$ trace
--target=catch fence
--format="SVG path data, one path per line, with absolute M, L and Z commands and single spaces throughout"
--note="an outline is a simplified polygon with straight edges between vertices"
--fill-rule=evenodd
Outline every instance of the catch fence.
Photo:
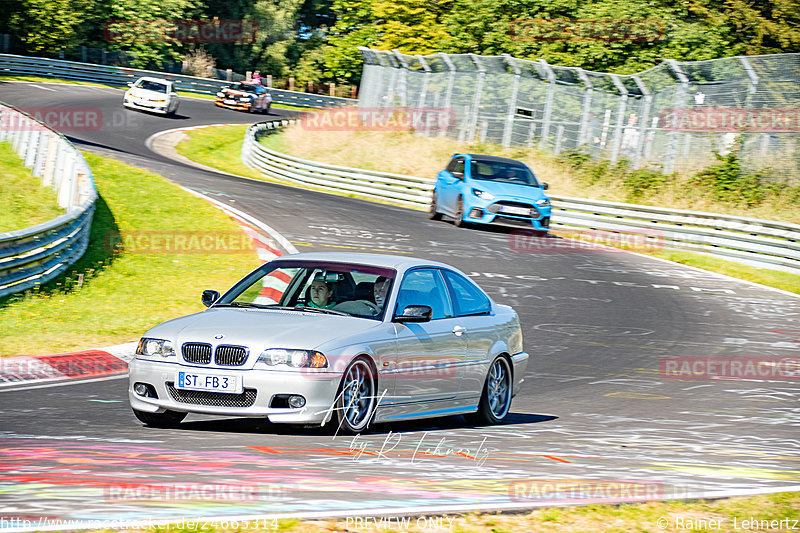
M 589 154 L 595 159 L 628 160 L 634 168 L 653 167 L 665 172 L 696 170 L 715 162 L 715 153 L 726 154 L 738 147 L 744 173 L 760 172 L 766 179 L 798 185 L 800 174 L 800 53 L 726 58 L 699 62 L 666 61 L 648 70 L 632 75 L 597 73 L 574 67 L 553 66 L 542 60 L 522 60 L 506 55 L 489 57 L 467 54 L 406 55 L 402 53 L 360 48 L 365 62 L 358 105 L 367 108 L 405 107 L 450 109 L 455 119 L 450 129 L 425 132 L 424 124 L 415 129 L 429 135 L 449 135 L 461 141 L 498 143 L 504 146 L 533 146 L 557 154 L 576 149 Z

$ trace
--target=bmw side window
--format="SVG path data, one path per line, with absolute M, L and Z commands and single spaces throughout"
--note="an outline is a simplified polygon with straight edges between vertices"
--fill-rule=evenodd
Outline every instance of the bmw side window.
M 405 275 L 398 291 L 397 304 L 395 313 L 400 314 L 407 305 L 429 305 L 432 309 L 432 319 L 451 318 L 453 314 L 444 283 L 437 269 L 414 269 Z
M 453 297 L 453 302 L 455 309 L 456 316 L 466 316 L 488 314 L 491 312 L 491 304 L 489 300 L 483 292 L 472 284 L 470 281 L 451 271 L 444 270 L 443 272 L 449 288 Z

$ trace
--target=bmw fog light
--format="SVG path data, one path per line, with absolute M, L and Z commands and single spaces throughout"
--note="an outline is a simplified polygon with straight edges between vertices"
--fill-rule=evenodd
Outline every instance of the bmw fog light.
M 305 397 L 297 395 L 293 395 L 289 397 L 288 402 L 289 406 L 293 408 L 300 408 L 304 406 L 306 402 Z

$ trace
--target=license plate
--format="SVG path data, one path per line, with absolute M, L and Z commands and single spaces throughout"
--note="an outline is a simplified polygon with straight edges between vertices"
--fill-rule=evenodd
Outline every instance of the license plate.
M 175 383 L 175 389 L 191 390 L 208 391 L 237 394 L 242 392 L 242 384 L 239 376 L 223 374 L 213 374 L 189 372 L 179 371 Z
M 526 208 L 519 207 L 513 206 L 501 206 L 500 212 L 506 214 L 511 214 L 521 216 L 530 216 L 530 209 Z
M 222 103 L 230 105 L 235 105 L 236 103 L 236 101 L 231 99 L 226 99 L 222 101 L 224 102 Z

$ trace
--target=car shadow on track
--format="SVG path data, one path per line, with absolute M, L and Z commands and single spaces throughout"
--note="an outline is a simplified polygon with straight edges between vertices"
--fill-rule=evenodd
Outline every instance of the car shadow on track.
M 323 427 L 282 424 L 274 424 L 265 419 L 243 418 L 227 418 L 225 419 L 191 420 L 180 423 L 175 429 L 202 432 L 241 433 L 306 436 L 333 435 L 337 429 L 329 424 Z M 508 414 L 503 423 L 495 426 L 476 425 L 469 421 L 461 415 L 404 422 L 384 423 L 376 424 L 363 433 L 367 435 L 378 435 L 392 433 L 428 432 L 448 430 L 471 429 L 483 427 L 499 427 L 546 422 L 556 420 L 556 416 L 512 412 Z

